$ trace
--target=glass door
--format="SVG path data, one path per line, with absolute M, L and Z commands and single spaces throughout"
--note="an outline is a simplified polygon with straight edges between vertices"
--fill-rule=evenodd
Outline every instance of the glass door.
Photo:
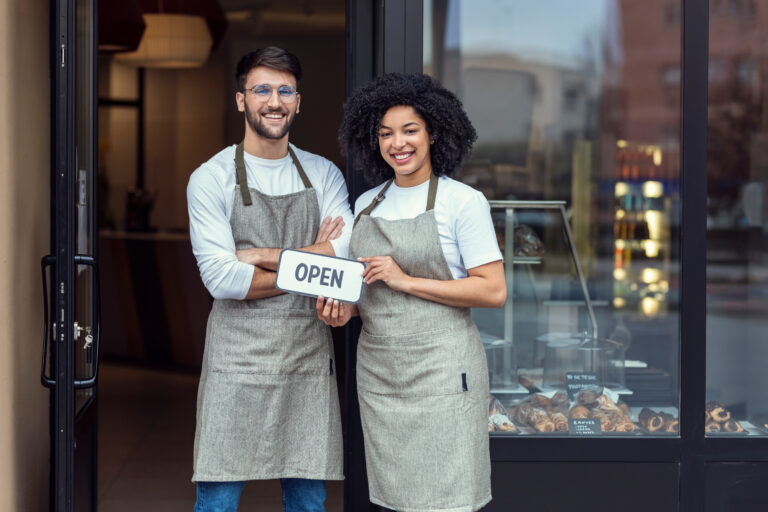
M 96 142 L 95 101 L 96 9 L 94 0 L 59 0 L 53 3 L 54 17 L 51 59 L 53 86 L 52 110 L 51 227 L 51 254 L 42 259 L 44 298 L 45 302 L 42 383 L 51 390 L 51 477 L 52 481 L 51 510 L 65 512 L 95 510 L 96 412 L 96 391 L 99 333 L 99 292 L 95 240 Z

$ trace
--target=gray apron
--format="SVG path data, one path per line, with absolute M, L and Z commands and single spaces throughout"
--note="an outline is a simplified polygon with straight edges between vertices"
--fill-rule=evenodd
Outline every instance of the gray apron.
M 471 319 L 469 309 L 449 306 L 393 290 L 380 281 L 365 287 L 358 306 L 363 326 L 357 349 L 357 384 L 363 430 L 370 498 L 372 502 L 402 512 L 469 512 L 477 510 L 490 501 L 490 463 L 487 426 L 488 373 L 486 359 L 477 329 Z M 370 213 L 383 198 L 389 183 L 358 217 L 350 242 L 350 257 L 390 255 L 409 276 L 443 280 L 453 279 L 442 251 L 433 210 L 438 180 L 432 175 L 426 212 L 412 219 L 390 220 L 370 217 Z
M 232 481 L 285 478 L 343 480 L 341 423 L 330 330 L 317 316 L 313 299 L 291 293 L 255 300 L 215 300 L 208 320 L 203 364 L 198 392 L 193 481 Z M 293 194 L 270 196 L 248 187 L 241 143 L 236 150 L 237 183 L 230 224 L 237 249 L 282 247 L 295 248 L 310 245 L 314 242 L 320 222 L 320 213 L 316 194 L 291 148 L 290 154 L 306 188 Z

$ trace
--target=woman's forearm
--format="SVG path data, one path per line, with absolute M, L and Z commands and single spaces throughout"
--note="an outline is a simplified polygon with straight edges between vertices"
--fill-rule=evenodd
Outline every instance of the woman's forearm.
M 456 307 L 484 307 L 499 308 L 504 305 L 506 298 L 506 287 L 503 281 L 499 283 L 477 276 L 468 276 L 470 277 L 454 280 L 439 280 L 420 278 L 410 278 L 407 285 L 403 291 L 421 298 Z

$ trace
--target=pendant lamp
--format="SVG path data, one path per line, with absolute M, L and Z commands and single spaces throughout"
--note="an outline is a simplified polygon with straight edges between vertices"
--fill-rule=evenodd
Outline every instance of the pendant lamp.
M 134 52 L 118 54 L 114 57 L 121 62 L 131 65 L 152 68 L 187 68 L 203 66 L 209 57 L 211 50 L 220 40 L 226 27 L 226 20 L 216 0 L 142 0 L 143 17 L 146 27 L 139 46 Z M 213 29 L 217 37 L 214 40 Z
M 137 49 L 145 29 L 145 23 L 142 17 L 142 11 L 138 0 L 98 0 L 98 51 L 108 53 L 133 51 Z

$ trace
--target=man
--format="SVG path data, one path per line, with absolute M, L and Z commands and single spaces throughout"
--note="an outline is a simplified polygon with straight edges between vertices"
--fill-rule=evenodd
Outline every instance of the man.
M 205 351 L 198 394 L 193 481 L 197 482 L 196 512 L 235 512 L 245 480 L 281 479 L 285 512 L 323 512 L 326 480 L 343 480 L 340 417 L 330 330 L 317 318 L 313 298 L 285 294 L 274 288 L 279 249 L 289 247 L 330 255 L 346 256 L 352 222 L 345 182 L 338 168 L 326 159 L 289 145 L 289 129 L 300 108 L 301 98 L 296 89 L 302 73 L 298 58 L 282 49 L 269 46 L 244 56 L 237 65 L 237 109 L 244 114 L 244 142 L 222 150 L 192 174 L 187 191 L 192 245 L 204 283 L 215 300 L 208 320 Z

